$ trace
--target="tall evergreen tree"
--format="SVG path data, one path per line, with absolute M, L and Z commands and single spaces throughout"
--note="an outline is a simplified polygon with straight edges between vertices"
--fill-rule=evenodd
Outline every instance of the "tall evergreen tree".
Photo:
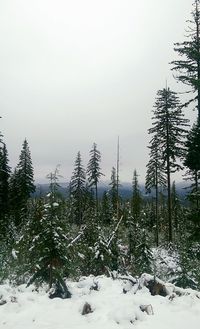
M 185 160 L 184 164 L 186 165 L 188 169 L 186 173 L 188 179 L 192 181 L 190 188 L 190 191 L 188 195 L 188 199 L 190 202 L 190 209 L 187 216 L 188 230 L 190 233 L 190 239 L 194 241 L 199 241 L 200 233 L 199 235 L 200 229 L 200 172 L 200 126 L 197 121 L 193 126 L 189 133 L 187 137 L 186 146 L 186 153 Z
M 142 200 L 141 193 L 139 188 L 138 179 L 138 175 L 136 170 L 135 169 L 133 174 L 132 189 L 132 194 L 130 202 L 129 201 L 126 205 L 127 216 L 126 214 L 126 223 L 128 230 L 128 235 L 127 233 L 128 241 L 128 250 L 127 255 L 129 266 L 131 266 L 132 271 L 135 265 L 135 258 L 136 254 L 135 253 L 138 242 L 141 222 L 139 221 L 142 207 Z
M 11 175 L 9 181 L 9 211 L 11 215 L 14 225 L 17 226 L 20 224 L 21 205 L 20 191 L 20 187 L 18 181 L 18 174 L 16 168 L 15 168 L 13 173 Z
M 33 168 L 30 150 L 29 147 L 27 140 L 25 139 L 23 143 L 21 152 L 19 158 L 19 162 L 17 166 L 17 170 L 21 194 L 22 203 L 26 203 L 29 198 L 30 198 L 31 194 L 35 191 L 34 178 Z
M 113 215 L 117 217 L 118 207 L 119 201 L 118 188 L 117 175 L 115 167 L 113 167 L 111 173 L 111 182 L 109 183 L 110 187 L 111 187 L 109 192 L 111 199 L 112 207 L 113 211 Z
M 198 123 L 194 124 L 187 137 L 186 146 L 186 155 L 184 164 L 188 167 L 194 178 L 194 187 L 193 191 L 196 195 L 195 200 L 196 198 L 196 206 L 197 210 L 199 210 L 200 204 L 200 198 L 198 194 L 199 192 L 200 169 L 200 125 Z
M 175 92 L 171 91 L 168 87 L 163 89 L 158 91 L 153 113 L 153 127 L 149 129 L 149 133 L 156 137 L 159 143 L 158 146 L 161 152 L 161 157 L 163 161 L 163 164 L 165 167 L 167 179 L 168 209 L 169 242 L 173 240 L 173 227 L 172 223 L 171 202 L 171 174 L 177 170 L 183 169 L 177 160 L 183 158 L 185 153 L 184 144 L 184 139 L 186 135 L 186 131 L 185 127 L 189 124 L 187 124 L 188 120 L 185 119 L 180 106 L 179 100 Z
M 78 226 L 79 225 L 83 224 L 83 216 L 85 200 L 84 201 L 86 190 L 86 176 L 84 168 L 82 164 L 82 161 L 80 152 L 78 152 L 75 162 L 74 170 L 71 178 L 70 185 L 70 196 L 73 207 L 75 214 L 75 222 Z
M 99 180 L 102 175 L 100 166 L 101 156 L 100 152 L 98 151 L 96 143 L 95 144 L 94 142 L 93 147 L 90 152 L 90 157 L 91 155 L 87 168 L 87 172 L 89 184 L 89 186 L 94 186 L 95 190 L 96 207 L 96 211 L 98 211 L 98 184 Z
M 175 49 L 174 47 L 175 52 L 179 55 L 181 59 L 179 59 L 172 61 L 173 68 L 171 69 L 177 72 L 176 79 L 180 81 L 186 85 L 192 87 L 192 91 L 195 95 L 184 105 L 188 105 L 193 101 L 197 102 L 198 120 L 200 125 L 200 0 L 195 0 L 193 4 L 192 16 L 192 20 L 189 21 L 190 25 L 187 32 L 187 40 L 181 43 L 175 43 Z
M 156 242 L 157 247 L 159 243 L 159 232 L 158 211 L 158 202 L 159 188 L 162 188 L 166 186 L 166 174 L 163 165 L 161 155 L 162 157 L 159 147 L 159 142 L 156 135 L 155 134 L 150 143 L 150 155 L 149 153 L 150 158 L 148 163 L 147 166 L 147 170 L 145 186 L 147 192 L 151 193 L 151 191 L 155 192 L 155 220 Z
M 132 191 L 131 208 L 133 217 L 135 221 L 138 221 L 140 215 L 142 203 L 142 199 L 141 194 L 139 187 L 138 180 L 138 175 L 136 169 L 135 169 L 133 174 L 132 189 L 133 189 Z
M 0 210 L 1 208 L 0 214 L 1 228 L 1 232 L 5 233 L 7 229 L 8 224 L 6 221 L 6 215 L 8 215 L 9 207 L 8 197 L 9 195 L 9 184 L 10 168 L 8 165 L 8 155 L 5 143 L 0 144 Z
M 23 143 L 21 152 L 19 158 L 19 162 L 11 177 L 10 184 L 10 196 L 11 210 L 13 215 L 15 219 L 15 224 L 18 226 L 21 222 L 21 218 L 25 216 L 27 212 L 27 203 L 31 195 L 35 191 L 34 178 L 33 167 L 32 162 L 31 155 L 27 140 L 25 139 Z

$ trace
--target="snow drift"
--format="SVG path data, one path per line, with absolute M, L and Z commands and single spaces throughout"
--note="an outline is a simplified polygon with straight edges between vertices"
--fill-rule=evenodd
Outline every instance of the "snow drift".
M 58 298 L 50 299 L 45 286 L 38 288 L 32 285 L 27 288 L 25 285 L 14 287 L 7 284 L 0 286 L 0 328 L 9 329 L 84 329 L 94 328 L 97 329 L 132 328 L 135 326 L 139 329 L 198 329 L 200 321 L 200 294 L 194 290 L 177 288 L 171 284 L 166 285 L 168 293 L 165 297 L 158 295 L 152 296 L 149 290 L 144 283 L 152 279 L 152 277 L 144 274 L 138 287 L 138 281 L 134 286 L 127 277 L 113 280 L 104 276 L 96 277 L 91 276 L 82 278 L 77 282 L 67 282 L 69 289 L 72 294 L 72 298 L 66 299 L 62 299 Z M 82 315 L 85 302 L 90 306 L 90 313 Z M 149 306 L 149 312 L 146 312 L 142 307 Z

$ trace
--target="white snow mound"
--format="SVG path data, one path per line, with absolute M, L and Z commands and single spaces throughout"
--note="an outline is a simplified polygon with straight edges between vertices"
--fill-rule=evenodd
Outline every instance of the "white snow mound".
M 200 299 L 198 294 L 191 292 L 180 297 L 176 296 L 173 298 L 158 296 L 151 296 L 147 288 L 144 287 L 135 293 L 135 288 L 131 289 L 124 295 L 123 288 L 128 285 L 122 280 L 113 280 L 104 276 L 98 277 L 82 277 L 79 282 L 68 282 L 69 289 L 72 294 L 72 299 L 49 299 L 44 287 L 37 290 L 32 286 L 27 288 L 23 285 L 16 287 L 12 287 L 9 285 L 0 285 L 0 319 L 0 328 L 5 329 L 88 329 L 112 329 L 119 328 L 126 329 L 135 327 L 139 329 L 200 329 Z M 92 312 L 82 316 L 83 307 L 86 302 L 90 304 Z M 145 312 L 141 311 L 140 306 L 150 305 L 152 311 L 149 315 Z M 90 290 L 91 286 L 97 286 L 98 283 L 98 290 Z

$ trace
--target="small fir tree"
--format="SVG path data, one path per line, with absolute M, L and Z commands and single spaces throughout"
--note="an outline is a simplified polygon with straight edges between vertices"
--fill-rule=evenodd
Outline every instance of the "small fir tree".
M 109 183 L 110 187 L 111 187 L 109 192 L 111 200 L 113 212 L 113 215 L 116 219 L 117 215 L 119 206 L 119 201 L 118 188 L 119 190 L 118 183 L 116 170 L 113 166 L 111 173 L 111 182 Z
M 87 167 L 87 171 L 89 186 L 94 186 L 95 190 L 96 207 L 96 211 L 98 211 L 98 185 L 100 177 L 103 175 L 101 171 L 100 165 L 101 159 L 101 155 L 97 148 L 96 142 L 95 144 L 94 142 L 93 147 L 90 152 L 90 159 Z
M 132 187 L 132 191 L 131 208 L 133 217 L 135 221 L 138 221 L 140 216 L 142 205 L 142 200 L 141 193 L 139 188 L 138 179 L 138 175 L 136 170 L 134 170 L 133 176 Z
M 136 245 L 135 256 L 135 266 L 137 275 L 141 276 L 142 273 L 152 273 L 152 265 L 153 257 L 151 249 L 149 245 L 149 239 L 147 231 L 144 228 L 140 230 L 140 240 L 137 246 Z
M 29 249 L 31 258 L 34 259 L 35 263 L 34 273 L 30 279 L 28 285 L 34 282 L 47 282 L 50 289 L 53 285 L 59 286 L 62 291 L 62 297 L 64 298 L 71 297 L 63 278 L 65 268 L 70 268 L 70 257 L 67 248 L 69 239 L 66 224 L 59 216 L 60 210 L 60 201 L 57 194 L 58 182 L 58 169 L 56 169 L 54 173 L 51 173 L 47 176 L 50 181 L 50 191 L 46 198 L 44 205 L 39 205 L 38 212 L 35 214 L 39 215 L 37 229 L 34 236 L 32 234 L 32 244 Z
M 35 190 L 34 179 L 33 167 L 32 162 L 31 155 L 27 140 L 25 139 L 23 143 L 21 152 L 19 158 L 19 162 L 16 169 L 17 171 L 17 176 L 20 192 L 21 204 L 22 206 L 26 206 L 27 201 Z
M 75 219 L 75 223 L 79 226 L 84 223 L 83 222 L 83 216 L 85 205 L 86 182 L 86 176 L 84 168 L 82 164 L 81 156 L 80 152 L 78 152 L 77 157 L 75 161 L 74 171 L 73 172 L 70 183 L 70 195 L 72 203 L 74 210 Z
M 138 237 L 138 224 L 134 218 L 132 213 L 130 204 L 128 201 L 126 204 L 127 214 L 127 218 L 126 223 L 128 231 L 128 253 L 127 251 L 128 262 L 129 264 L 133 264 L 134 262 L 135 251 L 137 243 Z
M 104 192 L 102 198 L 100 206 L 100 218 L 102 223 L 107 226 L 111 224 L 112 222 L 112 206 L 110 197 L 109 192 Z

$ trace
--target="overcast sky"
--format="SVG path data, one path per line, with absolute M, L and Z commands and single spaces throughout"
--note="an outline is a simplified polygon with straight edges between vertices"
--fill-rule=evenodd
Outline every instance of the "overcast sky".
M 182 86 L 174 81 L 169 64 L 176 56 L 173 50 L 173 43 L 185 40 L 185 31 L 192 7 L 193 0 L 60 0 L 0 0 L 0 113 L 1 117 L 0 128 L 9 152 L 10 165 L 14 168 L 17 164 L 23 141 L 27 137 L 31 152 L 36 181 L 44 181 L 46 175 L 55 169 L 56 165 L 60 163 L 63 180 L 68 180 L 72 172 L 76 154 L 80 150 L 84 165 L 88 163 L 89 151 L 95 141 L 102 155 L 102 171 L 106 174 L 105 179 L 109 179 L 112 166 L 116 166 L 117 136 L 120 136 L 120 181 L 131 181 L 135 167 L 140 175 L 139 180 L 144 182 L 148 155 L 148 137 L 147 130 L 151 125 L 152 110 L 157 90 L 165 87 L 166 78 L 170 87 L 176 91 L 182 90 Z M 191 112 L 186 111 L 187 117 L 192 117 Z

